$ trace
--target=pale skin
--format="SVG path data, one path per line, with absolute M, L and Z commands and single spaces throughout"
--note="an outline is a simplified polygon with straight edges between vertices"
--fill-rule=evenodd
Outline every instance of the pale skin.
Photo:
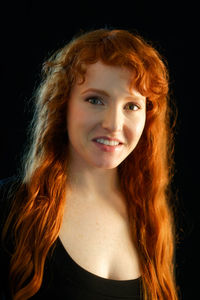
M 70 160 L 69 173 L 70 191 L 66 196 L 66 204 L 63 221 L 59 236 L 65 248 L 74 261 L 87 271 L 104 278 L 118 280 L 126 280 L 138 278 L 140 274 L 140 269 L 138 255 L 130 233 L 126 203 L 125 198 L 122 194 L 119 187 L 119 179 L 117 175 L 117 167 L 135 148 L 142 134 L 146 119 L 146 99 L 134 87 L 130 88 L 130 81 L 133 75 L 128 69 L 106 65 L 100 62 L 88 66 L 84 84 L 77 81 L 73 89 L 68 103 L 67 118 L 67 129 L 69 138 Z M 117 138 L 124 143 L 116 152 L 104 152 L 91 140 L 100 136 L 106 136 Z

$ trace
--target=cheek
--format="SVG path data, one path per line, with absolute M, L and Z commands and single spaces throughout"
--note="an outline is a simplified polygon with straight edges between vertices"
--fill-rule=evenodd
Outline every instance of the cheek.
M 145 124 L 145 120 L 146 120 L 145 116 L 140 117 L 142 118 L 138 118 L 133 121 L 131 125 L 131 136 L 134 142 L 134 143 L 139 141 L 140 138 L 143 132 Z
M 136 133 L 139 138 L 141 136 L 144 129 L 145 123 L 145 119 L 141 120 L 143 121 L 137 123 L 136 128 Z
M 90 113 L 89 115 L 86 111 L 80 108 L 73 106 L 68 109 L 67 118 L 67 127 L 68 131 L 72 131 L 76 133 L 76 135 L 77 135 L 82 132 L 91 129 L 92 125 L 93 127 L 95 123 L 95 118 L 92 118 Z

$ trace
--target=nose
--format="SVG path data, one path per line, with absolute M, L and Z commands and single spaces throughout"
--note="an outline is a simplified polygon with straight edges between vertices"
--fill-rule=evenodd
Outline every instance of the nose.
M 122 131 L 123 125 L 123 117 L 120 111 L 115 107 L 116 108 L 111 107 L 113 108 L 107 110 L 104 115 L 103 118 L 102 122 L 102 126 L 103 128 L 108 130 L 112 132 L 117 132 Z

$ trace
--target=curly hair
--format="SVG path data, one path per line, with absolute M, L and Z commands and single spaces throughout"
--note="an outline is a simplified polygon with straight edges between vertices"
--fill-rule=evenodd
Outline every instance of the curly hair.
M 43 79 L 34 97 L 35 105 L 35 111 L 33 119 L 30 125 L 31 130 L 29 146 L 23 158 L 22 168 L 23 174 L 19 189 L 15 195 L 12 208 L 5 224 L 3 234 L 4 239 L 11 225 L 14 233 L 14 248 L 10 264 L 10 282 L 13 300 L 27 299 L 34 295 L 40 288 L 42 282 L 44 266 L 47 255 L 58 237 L 63 217 L 68 178 L 68 136 L 66 126 L 66 113 L 70 92 L 79 76 L 84 80 L 88 65 L 100 61 L 107 65 L 123 67 L 135 72 L 133 85 L 147 100 L 146 121 L 143 133 L 135 149 L 117 168 L 121 189 L 127 201 L 130 227 L 135 244 L 138 250 L 142 276 L 142 288 L 145 299 L 164 299 L 173 300 L 178 299 L 174 272 L 175 231 L 173 209 L 173 198 L 170 193 L 174 167 L 173 151 L 174 141 L 173 127 L 171 120 L 172 111 L 169 94 L 169 76 L 165 61 L 153 46 L 138 35 L 126 30 L 108 29 L 99 29 L 84 33 L 74 38 L 65 46 L 50 57 L 43 65 Z

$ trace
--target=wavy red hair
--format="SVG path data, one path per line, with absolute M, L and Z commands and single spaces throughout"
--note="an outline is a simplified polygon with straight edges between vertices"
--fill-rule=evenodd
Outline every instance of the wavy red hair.
M 15 196 L 14 202 L 3 231 L 3 238 L 11 225 L 14 232 L 15 247 L 12 256 L 10 267 L 10 278 L 13 300 L 24 300 L 34 295 L 40 288 L 42 282 L 44 266 L 47 255 L 58 237 L 63 215 L 68 175 L 67 169 L 68 163 L 68 138 L 66 128 L 66 111 L 70 92 L 78 77 L 82 76 L 84 81 L 87 66 L 100 60 L 107 65 L 125 67 L 134 72 L 134 79 L 132 83 L 147 100 L 146 124 L 140 140 L 136 148 L 118 167 L 121 188 L 127 200 L 130 225 L 134 242 L 138 250 L 142 273 L 144 299 L 164 299 L 173 300 L 178 299 L 176 289 L 173 258 L 174 254 L 174 219 L 171 206 L 170 184 L 173 173 L 173 132 L 170 119 L 171 107 L 168 95 L 168 73 L 166 65 L 160 55 L 151 45 L 138 36 L 126 30 L 118 30 L 101 29 L 85 33 L 75 38 L 44 63 L 43 72 L 44 78 L 36 93 L 35 102 L 35 113 L 31 126 L 32 130 L 29 150 L 24 157 L 23 168 L 23 174 L 20 186 Z

